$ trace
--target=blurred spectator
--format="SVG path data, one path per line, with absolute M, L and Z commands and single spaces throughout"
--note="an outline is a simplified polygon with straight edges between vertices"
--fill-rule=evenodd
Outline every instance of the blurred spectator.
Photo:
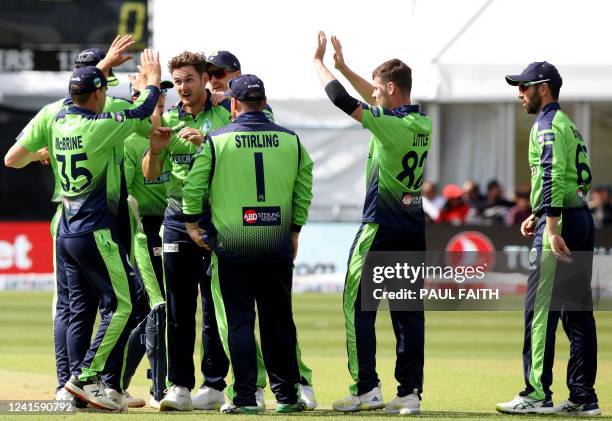
M 595 187 L 591 192 L 589 204 L 589 207 L 595 223 L 595 228 L 601 228 L 612 224 L 612 204 L 610 198 L 610 186 L 601 185 Z
M 455 225 L 460 225 L 464 224 L 469 208 L 463 201 L 461 188 L 455 184 L 449 184 L 444 187 L 443 191 L 443 195 L 446 200 L 445 204 L 442 208 L 439 216 L 436 222 L 441 223 L 449 223 Z
M 482 210 L 485 203 L 485 197 L 481 195 L 479 184 L 473 180 L 467 180 L 463 185 L 463 192 L 462 196 L 464 203 L 468 206 L 469 210 L 465 222 L 468 224 L 480 224 L 482 219 Z
M 487 197 L 481 212 L 483 225 L 501 225 L 506 223 L 509 209 L 514 206 L 514 203 L 504 199 L 501 186 L 497 180 L 491 180 L 487 186 Z
M 430 219 L 426 222 L 429 222 L 437 220 L 439 216 L 440 210 L 445 203 L 445 199 L 437 193 L 437 186 L 434 182 L 425 181 L 422 186 L 421 194 L 422 196 L 422 203 L 423 209 L 426 215 Z
M 527 186 L 519 186 L 515 191 L 515 204 L 508 212 L 507 221 L 508 225 L 515 226 L 520 226 L 524 220 L 528 218 L 531 214 L 532 210 L 530 204 L 530 188 Z

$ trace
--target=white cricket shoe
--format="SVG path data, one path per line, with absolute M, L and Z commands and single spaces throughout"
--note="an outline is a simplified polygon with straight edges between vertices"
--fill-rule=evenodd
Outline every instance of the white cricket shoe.
M 156 400 L 154 396 L 151 396 L 149 400 L 148 405 L 153 408 L 158 409 L 160 408 L 160 401 Z
M 257 405 L 258 408 L 262 411 L 266 410 L 266 406 L 264 396 L 264 390 L 265 389 L 257 387 L 255 394 L 255 398 Z
M 590 403 L 576 404 L 569 399 L 554 407 L 554 415 L 571 416 L 597 416 L 601 415 L 601 411 L 597 402 Z
M 193 408 L 200 410 L 219 410 L 225 401 L 224 393 L 211 387 L 207 386 L 202 386 L 192 398 Z
M 107 386 L 100 376 L 96 376 L 84 381 L 80 380 L 77 376 L 71 376 L 70 380 L 64 386 L 67 391 L 78 398 L 88 403 L 95 408 L 112 411 L 122 411 L 122 406 L 112 399 L 107 396 L 106 392 Z
M 299 399 L 304 402 L 307 411 L 314 410 L 318 405 L 315 396 L 313 387 L 309 385 L 305 385 L 299 384 L 298 387 L 299 395 Z
M 366 393 L 358 396 L 351 395 L 346 398 L 334 401 L 332 407 L 334 410 L 342 412 L 354 412 L 359 411 L 380 409 L 386 406 L 385 405 L 380 386 L 378 386 Z
M 555 409 L 551 400 L 539 400 L 530 398 L 526 396 L 517 395 L 512 401 L 496 404 L 496 409 L 498 412 L 512 414 L 524 414 L 528 413 L 545 414 L 549 414 L 555 412 Z
M 73 395 L 64 388 L 62 388 L 56 392 L 55 399 L 57 401 L 72 401 L 75 399 Z
M 126 389 L 124 392 L 125 399 L 129 408 L 139 408 L 144 407 L 146 403 L 144 399 L 132 396 Z
M 128 409 L 128 403 L 125 394 L 121 393 L 114 389 L 108 388 L 105 391 L 105 392 L 108 398 L 115 402 L 119 408 L 118 411 L 120 412 L 127 411 Z
M 385 412 L 390 414 L 411 415 L 420 413 L 420 398 L 418 394 L 414 393 L 401 397 L 397 396 L 385 406 Z
M 168 390 L 164 398 L 160 401 L 160 405 L 159 407 L 160 411 L 192 411 L 193 407 L 191 395 L 189 390 L 185 387 L 180 386 L 176 385 L 172 385 Z

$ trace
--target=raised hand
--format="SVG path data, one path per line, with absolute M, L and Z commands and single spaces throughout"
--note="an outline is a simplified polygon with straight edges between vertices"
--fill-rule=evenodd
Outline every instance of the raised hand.
M 338 38 L 334 35 L 332 35 L 331 40 L 332 45 L 334 49 L 334 53 L 333 56 L 335 68 L 341 71 L 347 67 L 343 55 L 342 50 L 342 46 Z
M 159 155 L 166 146 L 168 145 L 170 137 L 172 133 L 172 129 L 168 127 L 155 127 L 151 132 L 149 136 L 150 142 L 150 153 L 154 155 Z
M 125 52 L 132 47 L 136 42 L 132 39 L 132 34 L 126 35 L 118 35 L 113 42 L 109 48 L 104 59 L 108 61 L 110 67 L 117 67 L 133 58 L 134 56 Z
M 156 53 L 149 49 L 145 49 L 141 54 L 141 62 L 140 66 L 141 73 L 145 78 L 147 82 L 147 85 L 154 85 L 159 86 L 161 75 L 161 68 L 159 58 L 159 53 Z
M 315 61 L 320 60 L 318 61 L 323 61 L 326 49 L 326 45 L 327 41 L 325 33 L 323 31 L 319 31 L 317 38 L 317 47 L 315 51 L 314 58 Z

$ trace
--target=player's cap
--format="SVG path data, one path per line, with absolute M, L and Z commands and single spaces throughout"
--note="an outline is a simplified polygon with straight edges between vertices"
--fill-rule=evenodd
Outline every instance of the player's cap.
M 515 75 L 506 75 L 505 78 L 508 84 L 513 86 L 522 85 L 526 86 L 546 82 L 559 87 L 562 87 L 562 79 L 558 71 L 555 66 L 545 61 L 540 62 L 534 62 L 530 64 L 523 70 L 521 74 Z
M 69 90 L 70 94 L 75 94 L 75 95 L 93 92 L 103 87 L 107 86 L 107 79 L 104 75 L 101 70 L 94 66 L 76 68 L 72 73 L 69 84 Z
M 230 96 L 239 100 L 261 100 L 266 98 L 265 90 L 263 81 L 256 76 L 251 74 L 245 74 L 229 81 L 229 94 Z
M 460 198 L 462 195 L 462 191 L 460 187 L 456 184 L 447 184 L 443 189 L 442 194 L 444 198 L 449 199 L 453 199 Z
M 90 48 L 80 52 L 75 59 L 75 68 L 79 68 L 89 66 L 96 66 L 101 60 L 105 58 L 106 54 L 105 50 L 98 48 Z M 109 86 L 117 86 L 119 83 L 118 79 L 116 78 L 111 69 L 110 68 L 109 75 L 107 80 Z
M 227 51 L 221 50 L 214 53 L 206 59 L 207 62 L 216 66 L 232 72 L 241 70 L 241 66 L 239 61 L 236 56 Z

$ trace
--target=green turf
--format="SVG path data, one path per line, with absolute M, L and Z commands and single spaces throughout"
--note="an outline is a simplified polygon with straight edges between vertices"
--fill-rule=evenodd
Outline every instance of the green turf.
M 429 312 L 426 316 L 426 355 L 425 378 L 421 417 L 440 419 L 483 419 L 495 417 L 525 420 L 539 417 L 510 417 L 497 415 L 494 411 L 494 403 L 511 399 L 522 387 L 521 361 L 522 331 L 522 314 L 518 312 Z M 51 294 L 40 292 L 0 292 L 0 380 L 0 399 L 51 399 L 55 385 L 54 354 L 52 341 Z M 309 417 L 323 420 L 355 418 L 374 419 L 390 418 L 381 412 L 338 415 L 330 411 L 331 401 L 347 395 L 350 381 L 346 365 L 341 297 L 337 295 L 304 294 L 295 296 L 294 309 L 304 360 L 313 368 L 315 389 L 321 408 L 313 413 L 294 415 L 277 415 L 269 409 L 265 414 L 279 420 L 294 417 Z M 604 414 L 612 414 L 612 312 L 598 312 L 597 317 L 599 342 L 599 367 L 597 389 Z M 384 396 L 388 401 L 394 396 L 396 384 L 393 375 L 395 341 L 387 313 L 380 312 L 377 325 L 378 351 L 378 369 L 383 385 Z M 0 419 L 85 419 L 93 421 L 115 417 L 125 420 L 176 418 L 182 420 L 220 419 L 228 417 L 209 412 L 161 414 L 150 409 L 132 410 L 127 414 L 82 413 L 71 416 L 10 417 L 0 413 Z M 568 355 L 568 342 L 563 331 L 558 329 L 554 389 L 556 400 L 566 399 L 565 372 Z M 148 384 L 145 378 L 146 363 L 142 363 L 130 389 L 133 395 L 146 396 Z M 267 408 L 273 408 L 274 398 L 266 389 Z M 261 420 L 263 416 L 236 416 L 242 419 L 252 418 Z

